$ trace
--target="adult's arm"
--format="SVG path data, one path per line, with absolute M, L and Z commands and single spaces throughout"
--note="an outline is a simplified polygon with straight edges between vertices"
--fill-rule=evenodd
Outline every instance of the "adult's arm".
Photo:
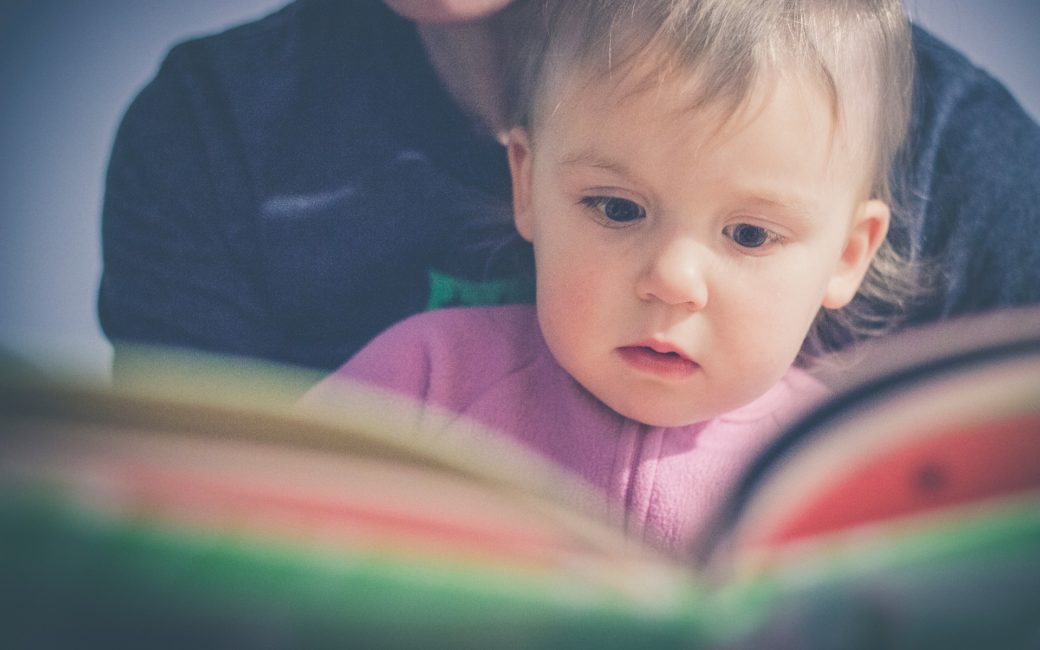
M 266 18 L 177 46 L 127 112 L 114 144 L 103 215 L 104 265 L 99 308 L 103 330 L 116 345 L 128 341 L 215 351 L 323 369 L 334 369 L 390 324 L 423 310 L 430 302 L 431 277 L 459 279 L 464 287 L 508 275 L 508 269 L 489 274 L 489 247 L 468 245 L 483 242 L 482 224 L 508 206 L 508 171 L 503 147 L 463 114 L 438 81 L 413 26 L 376 0 L 294 2 Z
M 910 232 L 921 259 L 926 261 L 937 276 L 938 292 L 910 315 L 911 322 L 926 322 L 971 313 L 1040 302 L 1040 247 L 1035 234 L 1040 231 L 1040 127 L 1021 107 L 1003 85 L 927 32 L 915 28 L 914 41 L 917 58 L 917 84 L 910 144 L 911 176 L 901 198 L 904 207 L 916 215 Z
M 218 114 L 207 108 L 209 90 L 193 69 L 197 52 L 183 45 L 172 50 L 154 79 L 138 95 L 125 114 L 114 143 L 108 170 L 102 220 L 103 270 L 99 294 L 99 317 L 105 333 L 114 343 L 117 369 L 121 359 L 124 342 L 165 345 L 235 354 L 255 355 L 273 350 L 275 335 L 251 265 L 247 252 L 257 250 L 247 224 L 235 223 L 237 195 L 248 181 L 235 175 L 242 167 L 233 160 L 220 160 L 220 153 L 234 150 L 218 141 L 231 136 Z

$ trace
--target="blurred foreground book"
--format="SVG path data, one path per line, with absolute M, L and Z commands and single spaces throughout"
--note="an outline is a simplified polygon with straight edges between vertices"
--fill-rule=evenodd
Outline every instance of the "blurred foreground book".
M 793 426 L 757 459 L 689 557 L 664 557 L 631 541 L 603 517 L 560 498 L 581 491 L 569 478 L 512 449 L 410 432 L 408 409 L 359 391 L 354 406 L 334 412 L 305 411 L 291 407 L 310 377 L 222 360 L 145 362 L 138 379 L 115 388 L 27 376 L 11 368 L 0 383 L 0 607 L 4 647 L 175 647 L 1016 648 L 1040 647 L 1040 311 L 1025 311 L 967 320 L 892 338 L 871 355 L 870 373 L 843 380 L 835 398 Z

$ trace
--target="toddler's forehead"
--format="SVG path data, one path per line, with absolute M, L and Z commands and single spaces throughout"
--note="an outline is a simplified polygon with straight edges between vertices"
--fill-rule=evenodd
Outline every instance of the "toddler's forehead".
M 558 73 L 542 99 L 532 126 L 536 139 L 538 130 L 553 122 L 553 116 L 565 115 L 573 120 L 610 118 L 613 114 L 649 128 L 659 125 L 669 129 L 686 128 L 697 132 L 707 146 L 724 143 L 750 125 L 775 101 L 794 102 L 797 108 L 814 126 L 822 124 L 828 135 L 831 160 L 842 168 L 851 167 L 870 185 L 874 179 L 870 101 L 861 101 L 858 106 L 843 107 L 824 82 L 803 66 L 760 70 L 747 86 L 736 90 L 708 87 L 699 71 L 654 66 L 659 58 L 632 58 L 627 66 L 606 72 L 585 66 L 574 66 L 571 70 Z

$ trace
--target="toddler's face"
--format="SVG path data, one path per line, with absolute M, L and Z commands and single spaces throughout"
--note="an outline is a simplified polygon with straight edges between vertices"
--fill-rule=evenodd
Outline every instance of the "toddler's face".
M 669 84 L 636 92 L 599 83 L 566 83 L 531 135 L 514 130 L 510 143 L 517 228 L 535 248 L 538 316 L 546 341 L 561 365 L 602 401 L 621 414 L 652 425 L 675 426 L 711 418 L 754 400 L 775 383 L 791 365 L 819 308 L 844 306 L 853 296 L 888 224 L 888 208 L 878 201 L 866 201 L 867 166 L 835 124 L 827 100 L 810 82 L 789 78 L 757 89 L 734 118 L 724 123 L 709 110 L 690 111 L 669 91 Z

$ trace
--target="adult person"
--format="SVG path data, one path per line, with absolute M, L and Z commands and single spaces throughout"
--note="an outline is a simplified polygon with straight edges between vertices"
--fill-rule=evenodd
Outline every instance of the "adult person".
M 516 301 L 515 268 L 481 246 L 488 223 L 509 206 L 509 178 L 501 132 L 503 78 L 496 15 L 510 0 L 297 0 L 274 14 L 223 33 L 177 44 L 125 114 L 112 150 L 103 209 L 104 268 L 98 297 L 102 328 L 115 345 L 118 376 L 123 342 L 150 343 L 255 357 L 322 369 L 333 369 L 388 325 L 427 308 L 449 304 Z M 905 181 L 897 187 L 897 203 L 914 213 L 909 227 L 889 235 L 933 268 L 938 288 L 928 300 L 909 306 L 904 322 L 911 324 L 1010 305 L 1040 301 L 1040 248 L 1031 237 L 1040 225 L 1040 130 L 1000 84 L 924 30 L 914 29 L 917 87 Z

